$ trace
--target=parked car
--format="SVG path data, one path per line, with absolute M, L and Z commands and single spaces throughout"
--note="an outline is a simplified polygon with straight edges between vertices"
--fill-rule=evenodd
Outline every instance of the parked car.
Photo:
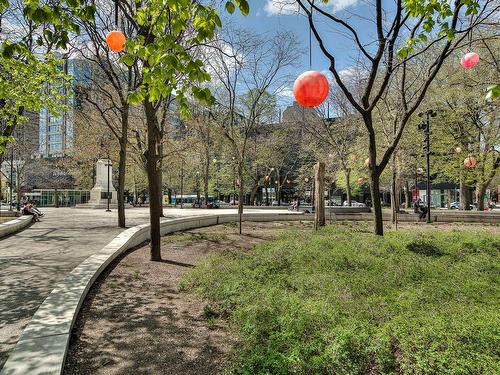
M 339 206 L 339 204 L 334 200 L 327 200 L 326 198 L 325 203 L 325 205 L 328 206 Z
M 455 202 L 450 203 L 450 209 L 460 209 L 460 202 L 457 201 Z M 474 204 L 470 204 L 469 209 L 472 210 L 477 210 L 477 205 L 475 202 Z M 495 205 L 491 203 L 489 206 L 490 210 L 491 209 L 495 208 Z M 485 205 L 486 207 L 486 204 Z
M 358 202 L 355 200 L 351 200 L 351 206 L 354 207 L 365 207 L 367 206 L 363 203 Z M 347 206 L 349 205 L 347 199 L 345 202 L 344 200 L 343 206 Z
M 201 208 L 203 204 L 203 202 L 200 198 L 200 200 L 194 200 L 192 204 L 190 205 L 194 208 Z

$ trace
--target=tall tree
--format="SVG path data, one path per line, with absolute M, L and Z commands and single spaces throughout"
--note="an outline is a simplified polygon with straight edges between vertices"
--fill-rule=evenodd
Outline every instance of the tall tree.
M 86 73 L 84 78 L 88 83 L 90 89 L 84 92 L 84 98 L 96 111 L 101 117 L 110 134 L 117 140 L 119 147 L 117 193 L 118 227 L 126 227 L 124 194 L 130 115 L 130 105 L 128 101 L 128 94 L 136 88 L 136 76 L 133 67 L 121 64 L 118 55 L 109 50 L 105 41 L 106 34 L 117 27 L 113 15 L 114 1 L 101 1 L 96 11 L 93 22 L 80 21 L 81 32 L 80 36 L 72 42 L 73 54 L 85 61 L 89 69 L 84 70 Z M 120 26 L 127 35 L 132 31 L 130 23 L 125 17 L 121 17 Z
M 423 0 L 412 1 L 397 0 L 395 4 L 386 5 L 380 0 L 368 5 L 375 15 L 374 23 L 370 18 L 363 27 L 374 32 L 376 39 L 368 40 L 361 38 L 352 20 L 340 18 L 337 14 L 330 12 L 313 0 L 296 0 L 301 10 L 306 16 L 313 34 L 322 52 L 327 58 L 335 81 L 351 104 L 363 119 L 368 137 L 370 187 L 373 204 L 375 234 L 383 235 L 382 208 L 380 198 L 380 176 L 391 159 L 408 122 L 426 96 L 427 90 L 439 71 L 446 58 L 463 43 L 472 30 L 482 24 L 498 11 L 499 4 L 488 0 L 483 2 L 454 0 L 453 2 L 443 1 L 428 3 Z M 325 22 L 337 28 L 349 35 L 358 51 L 359 59 L 354 68 L 363 72 L 363 77 L 359 85 L 362 89 L 360 95 L 348 87 L 339 71 L 335 55 L 325 41 L 318 26 L 319 22 Z M 374 123 L 374 111 L 380 100 L 390 88 L 398 91 L 399 102 L 393 117 L 395 132 L 392 140 L 383 150 L 379 146 L 378 133 Z M 468 16 L 469 22 L 464 22 Z
M 205 45 L 214 35 L 215 29 L 222 24 L 216 10 L 212 5 L 206 5 L 200 2 L 188 2 L 177 0 L 166 3 L 162 0 L 153 0 L 144 3 L 138 2 L 131 4 L 125 0 L 118 3 L 122 14 L 130 24 L 133 30 L 127 42 L 125 54 L 120 61 L 135 69 L 138 85 L 137 89 L 128 96 L 130 104 L 140 104 L 145 112 L 147 135 L 147 143 L 143 155 L 147 171 L 150 200 L 151 247 L 151 261 L 161 261 L 160 230 L 160 218 L 162 214 L 161 199 L 161 161 L 163 157 L 162 136 L 162 127 L 166 120 L 172 98 L 175 94 L 176 111 L 185 116 L 189 116 L 188 95 L 211 104 L 214 101 L 209 89 L 200 85 L 211 79 L 203 66 L 203 61 L 198 58 L 200 47 Z M 248 13 L 248 3 L 244 0 L 234 1 L 243 13 Z M 229 0 L 225 7 L 230 11 L 234 11 L 235 4 Z
M 219 84 L 219 90 L 213 90 L 219 104 L 212 112 L 228 141 L 237 165 L 238 209 L 239 219 L 239 232 L 241 233 L 241 222 L 243 211 L 245 187 L 244 180 L 245 162 L 250 140 L 258 127 L 264 123 L 267 114 L 275 101 L 275 94 L 283 89 L 284 85 L 290 82 L 286 68 L 295 65 L 298 55 L 296 38 L 291 33 L 281 33 L 268 37 L 258 36 L 246 30 L 229 30 L 225 36 L 216 41 L 212 59 L 208 63 Z

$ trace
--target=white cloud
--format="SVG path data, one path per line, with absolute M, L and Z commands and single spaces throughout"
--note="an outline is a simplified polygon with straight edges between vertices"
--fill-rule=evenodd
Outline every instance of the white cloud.
M 333 11 L 336 12 L 340 11 L 355 5 L 357 4 L 359 0 L 335 0 L 328 3 L 329 6 L 330 4 L 333 8 Z
M 268 16 L 285 15 L 296 15 L 300 13 L 300 8 L 297 1 L 293 0 L 266 0 L 266 3 L 264 7 L 264 10 Z M 322 3 L 319 5 L 327 11 L 338 12 L 355 5 L 360 1 L 358 0 L 332 0 L 325 4 Z
M 284 86 L 284 87 L 280 89 L 277 91 L 277 95 L 284 98 L 293 98 L 294 96 L 292 88 L 287 86 Z
M 353 80 L 359 77 L 360 73 L 359 69 L 358 69 L 355 67 L 349 67 L 344 69 L 343 69 L 338 72 L 339 75 L 342 80 Z

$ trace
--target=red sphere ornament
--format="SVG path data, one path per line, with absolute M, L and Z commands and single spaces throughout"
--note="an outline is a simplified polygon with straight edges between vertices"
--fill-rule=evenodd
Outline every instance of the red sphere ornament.
M 460 63 L 463 67 L 467 69 L 471 69 L 475 67 L 479 61 L 480 59 L 479 55 L 477 53 L 473 52 L 469 52 L 461 58 Z
M 477 164 L 477 160 L 472 156 L 468 156 L 464 161 L 464 166 L 468 168 L 474 168 Z
M 321 73 L 317 71 L 306 71 L 299 76 L 295 81 L 293 90 L 295 98 L 299 104 L 305 107 L 315 107 L 321 104 L 328 97 L 329 86 L 327 78 Z
M 106 38 L 106 42 L 109 47 L 112 51 L 119 52 L 123 51 L 126 40 L 125 36 L 122 32 L 118 31 L 111 31 L 107 34 Z

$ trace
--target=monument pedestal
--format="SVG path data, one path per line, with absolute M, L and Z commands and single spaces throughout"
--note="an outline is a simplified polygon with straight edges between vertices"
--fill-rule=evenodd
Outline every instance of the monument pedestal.
M 109 208 L 117 208 L 117 192 L 112 183 L 112 162 L 108 159 L 98 159 L 96 166 L 96 182 L 90 193 L 90 198 L 87 204 L 77 205 L 80 208 L 107 208 L 108 200 L 108 193 L 110 197 Z

